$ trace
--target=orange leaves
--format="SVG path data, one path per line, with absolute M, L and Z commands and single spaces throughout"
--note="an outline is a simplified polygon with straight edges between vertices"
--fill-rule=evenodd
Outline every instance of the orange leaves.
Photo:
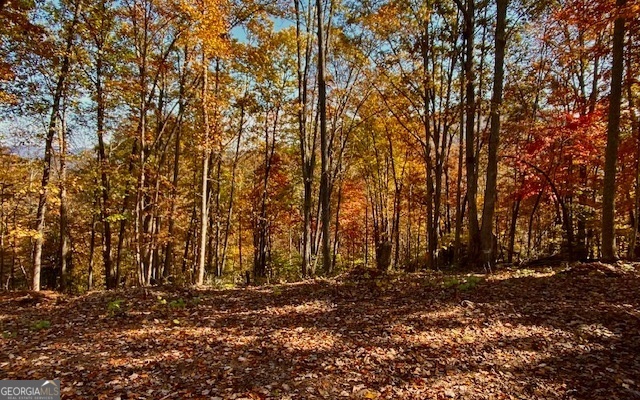
M 369 15 L 366 21 L 370 28 L 381 34 L 392 32 L 398 28 L 399 28 L 401 21 L 398 17 L 400 13 L 400 9 L 395 3 L 390 3 L 384 5 L 375 13 Z
M 603 0 L 594 1 L 590 0 L 569 0 L 560 8 L 555 13 L 555 18 L 561 19 L 571 24 L 575 24 L 581 29 L 588 29 L 597 30 L 601 29 L 609 23 L 613 21 L 605 17 L 611 14 L 615 5 L 615 1 Z

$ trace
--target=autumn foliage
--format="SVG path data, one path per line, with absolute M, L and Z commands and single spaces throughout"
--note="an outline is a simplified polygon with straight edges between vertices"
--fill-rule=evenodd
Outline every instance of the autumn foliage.
M 0 102 L 3 131 L 1 138 L 0 280 L 4 289 L 43 288 L 80 292 L 99 287 L 115 288 L 165 283 L 215 285 L 292 281 L 364 267 L 411 271 L 454 267 L 478 270 L 545 259 L 576 261 L 601 258 L 603 245 L 604 187 L 608 131 L 619 134 L 615 171 L 615 233 L 617 256 L 635 258 L 640 204 L 639 178 L 638 41 L 637 1 L 566 1 L 558 3 L 452 1 L 441 3 L 383 1 L 377 3 L 349 2 L 320 9 L 326 65 L 320 66 L 316 2 L 200 1 L 133 0 L 93 3 L 80 0 L 54 2 L 8 2 L 0 11 L 7 22 L 0 31 Z M 615 21 L 624 20 L 621 95 L 618 101 L 611 96 Z M 620 102 L 619 128 L 612 131 L 610 113 Z

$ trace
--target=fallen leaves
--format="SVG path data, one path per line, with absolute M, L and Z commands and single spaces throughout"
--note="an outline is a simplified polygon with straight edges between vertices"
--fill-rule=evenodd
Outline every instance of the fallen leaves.
M 393 282 L 383 290 L 365 281 L 324 280 L 262 288 L 216 291 L 159 288 L 117 294 L 126 302 L 125 313 L 109 313 L 108 308 L 116 299 L 112 293 L 95 293 L 75 298 L 39 297 L 36 303 L 24 300 L 29 294 L 3 295 L 0 309 L 3 337 L 0 341 L 0 370 L 5 378 L 60 378 L 65 398 L 177 399 L 188 398 L 231 399 L 434 399 L 587 398 L 600 399 L 639 397 L 640 365 L 636 359 L 640 350 L 638 301 L 640 297 L 640 276 L 628 268 L 594 274 L 584 272 L 584 266 L 555 273 L 551 270 L 498 273 L 463 291 L 442 284 L 452 280 L 435 273 L 373 278 Z M 44 319 L 52 324 L 36 331 L 31 324 Z

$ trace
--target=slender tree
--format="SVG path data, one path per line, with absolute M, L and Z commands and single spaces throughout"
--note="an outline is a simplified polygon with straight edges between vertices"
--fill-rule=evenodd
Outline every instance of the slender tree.
M 322 255 L 323 269 L 326 274 L 331 270 L 330 225 L 331 219 L 330 202 L 331 195 L 330 190 L 329 149 L 327 127 L 327 108 L 326 99 L 327 95 L 326 88 L 326 62 L 325 58 L 326 54 L 325 42 L 324 11 L 322 0 L 316 0 L 317 26 L 318 55 L 317 59 L 318 79 L 318 102 L 320 129 L 321 180 L 320 181 L 320 193 L 322 236 Z
M 60 114 L 65 85 L 71 70 L 72 58 L 72 54 L 75 43 L 76 30 L 82 3 L 78 0 L 73 6 L 74 10 L 72 20 L 65 30 L 65 38 L 64 50 L 54 89 L 48 127 L 46 134 L 42 177 L 36 217 L 36 224 L 35 229 L 37 233 L 33 255 L 33 268 L 31 289 L 39 292 L 41 284 L 40 279 L 42 260 L 42 253 L 45 236 L 45 221 L 48 198 L 47 200 L 50 179 L 53 148 L 52 143 L 58 129 L 60 129 Z
M 506 41 L 506 21 L 508 0 L 496 0 L 496 13 L 495 46 L 493 92 L 491 103 L 490 127 L 488 151 L 486 189 L 485 188 L 481 232 L 481 245 L 483 262 L 493 264 L 497 255 L 493 252 L 493 228 L 497 191 L 498 153 L 504 76 L 504 64 Z
M 622 89 L 622 81 L 624 65 L 624 50 L 625 20 L 622 8 L 626 5 L 626 0 L 617 0 L 616 5 L 617 15 L 614 24 L 614 29 L 612 47 L 611 91 L 609 97 L 609 107 L 607 129 L 607 143 L 605 151 L 605 160 L 603 190 L 602 235 L 602 259 L 606 261 L 613 261 L 616 257 L 615 234 L 615 215 L 614 211 L 616 188 L 616 166 L 618 154 Z

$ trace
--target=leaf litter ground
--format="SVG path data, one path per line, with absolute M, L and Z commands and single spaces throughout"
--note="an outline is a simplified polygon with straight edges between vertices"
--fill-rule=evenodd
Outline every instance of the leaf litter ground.
M 113 292 L 97 292 L 77 297 L 60 296 L 53 293 L 10 293 L 0 295 L 0 377 L 6 379 L 61 379 L 63 398 L 132 399 L 603 399 L 640 399 L 640 267 L 625 264 L 612 265 L 577 264 L 569 268 L 501 271 L 487 277 L 438 273 L 372 275 L 365 271 L 327 280 L 229 290 L 192 290 L 164 287 Z

